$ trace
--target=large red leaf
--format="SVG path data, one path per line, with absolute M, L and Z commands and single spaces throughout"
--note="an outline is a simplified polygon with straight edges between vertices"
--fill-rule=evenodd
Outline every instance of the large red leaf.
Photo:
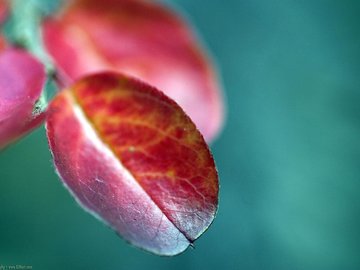
M 218 200 L 218 178 L 213 159 L 203 138 L 192 122 L 177 104 L 155 89 L 148 85 L 122 75 L 111 73 L 102 73 L 81 79 L 70 88 L 59 93 L 50 106 L 46 125 L 49 143 L 59 175 L 81 205 L 104 221 L 128 241 L 134 245 L 157 254 L 166 255 L 174 255 L 183 251 L 206 230 L 214 218 Z
M 44 118 L 43 112 L 38 112 L 34 113 L 33 110 L 36 102 L 39 98 L 46 80 L 45 71 L 43 65 L 27 53 L 19 49 L 6 49 L 2 51 L 0 47 L 0 149 L 4 147 L 11 142 L 15 140 L 39 125 Z
M 212 140 L 220 130 L 223 119 L 223 106 L 221 93 L 216 74 L 211 64 L 188 25 L 180 18 L 166 7 L 154 1 L 132 0 L 103 0 L 100 5 L 98 0 L 74 0 L 69 7 L 56 18 L 49 19 L 44 26 L 44 37 L 47 48 L 68 82 L 79 78 L 85 74 L 107 70 L 114 70 L 137 77 L 163 91 L 180 105 L 191 118 L 208 141 Z

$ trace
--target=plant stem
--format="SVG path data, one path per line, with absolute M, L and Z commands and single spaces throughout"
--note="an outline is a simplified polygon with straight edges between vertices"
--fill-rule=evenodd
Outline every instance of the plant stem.
M 11 0 L 11 11 L 12 15 L 11 22 L 11 35 L 14 43 L 24 48 L 42 62 L 45 67 L 47 76 L 47 82 L 37 103 L 34 109 L 34 113 L 45 110 L 51 97 L 48 92 L 53 92 L 55 85 L 54 81 L 55 71 L 55 67 L 44 46 L 41 31 L 41 23 L 44 17 L 50 12 L 44 8 L 47 4 L 43 1 L 39 0 Z
M 41 22 L 45 14 L 43 10 L 39 6 L 39 2 L 35 0 L 11 0 L 12 8 L 12 12 L 14 27 L 13 32 L 15 39 L 16 43 L 22 46 L 39 59 L 45 66 L 48 75 L 52 75 L 54 72 L 54 66 L 44 47 L 42 40 L 41 33 Z

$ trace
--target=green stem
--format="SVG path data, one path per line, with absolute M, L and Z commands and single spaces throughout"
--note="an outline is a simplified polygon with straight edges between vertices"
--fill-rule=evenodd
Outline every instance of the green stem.
M 49 99 L 52 95 L 47 94 L 54 91 L 55 83 L 54 84 L 55 69 L 54 65 L 45 48 L 42 40 L 41 23 L 43 19 L 50 11 L 44 9 L 44 5 L 46 8 L 46 2 L 39 0 L 11 0 L 11 9 L 12 13 L 11 24 L 11 35 L 14 43 L 24 48 L 44 64 L 47 76 L 47 82 L 37 103 L 34 109 L 34 113 L 45 110 L 48 104 Z
M 55 69 L 53 64 L 45 49 L 42 41 L 41 30 L 41 21 L 45 15 L 43 9 L 41 9 L 39 1 L 33 0 L 11 0 L 12 8 L 12 13 L 14 26 L 13 33 L 15 38 L 15 42 L 26 48 L 26 49 L 40 60 L 45 66 L 46 70 L 49 75 L 53 74 Z

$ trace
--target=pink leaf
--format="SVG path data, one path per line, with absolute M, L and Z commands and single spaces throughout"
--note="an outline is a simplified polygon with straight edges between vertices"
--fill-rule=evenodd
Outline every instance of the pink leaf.
M 114 70 L 134 76 L 160 89 L 177 102 L 190 116 L 207 140 L 211 141 L 220 130 L 223 120 L 223 104 L 220 86 L 215 71 L 188 25 L 176 14 L 164 6 L 154 1 L 130 0 L 104 0 L 100 5 L 98 0 L 76 0 L 62 13 L 56 18 L 49 19 L 44 26 L 44 35 L 46 46 L 62 72 L 64 78 L 68 83 L 81 77 L 86 74 L 106 70 Z
M 27 53 L 18 49 L 6 49 L 0 53 L 0 149 L 23 135 L 39 125 L 44 118 L 43 113 L 33 114 L 33 110 L 36 102 L 39 98 L 46 79 L 43 66 L 35 59 Z

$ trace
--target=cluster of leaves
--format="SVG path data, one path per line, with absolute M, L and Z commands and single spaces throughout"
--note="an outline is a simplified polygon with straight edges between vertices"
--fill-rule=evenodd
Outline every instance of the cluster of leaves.
M 53 155 L 55 167 L 64 184 L 83 207 L 107 224 L 133 245 L 160 255 L 174 255 L 183 251 L 197 239 L 210 225 L 216 213 L 218 201 L 218 177 L 213 158 L 205 140 L 209 142 L 219 133 L 223 119 L 222 97 L 215 71 L 188 25 L 176 14 L 163 4 L 144 0 L 102 0 L 76 0 L 67 2 L 53 15 L 38 19 L 40 36 L 29 36 L 45 47 L 41 52 L 51 59 L 51 65 L 24 44 L 24 48 L 18 48 L 0 34 L 0 148 L 4 147 L 45 122 L 50 149 Z M 0 24 L 16 13 L 16 5 L 0 0 Z M 46 85 L 47 80 L 55 80 L 59 90 L 49 104 L 46 100 Z

